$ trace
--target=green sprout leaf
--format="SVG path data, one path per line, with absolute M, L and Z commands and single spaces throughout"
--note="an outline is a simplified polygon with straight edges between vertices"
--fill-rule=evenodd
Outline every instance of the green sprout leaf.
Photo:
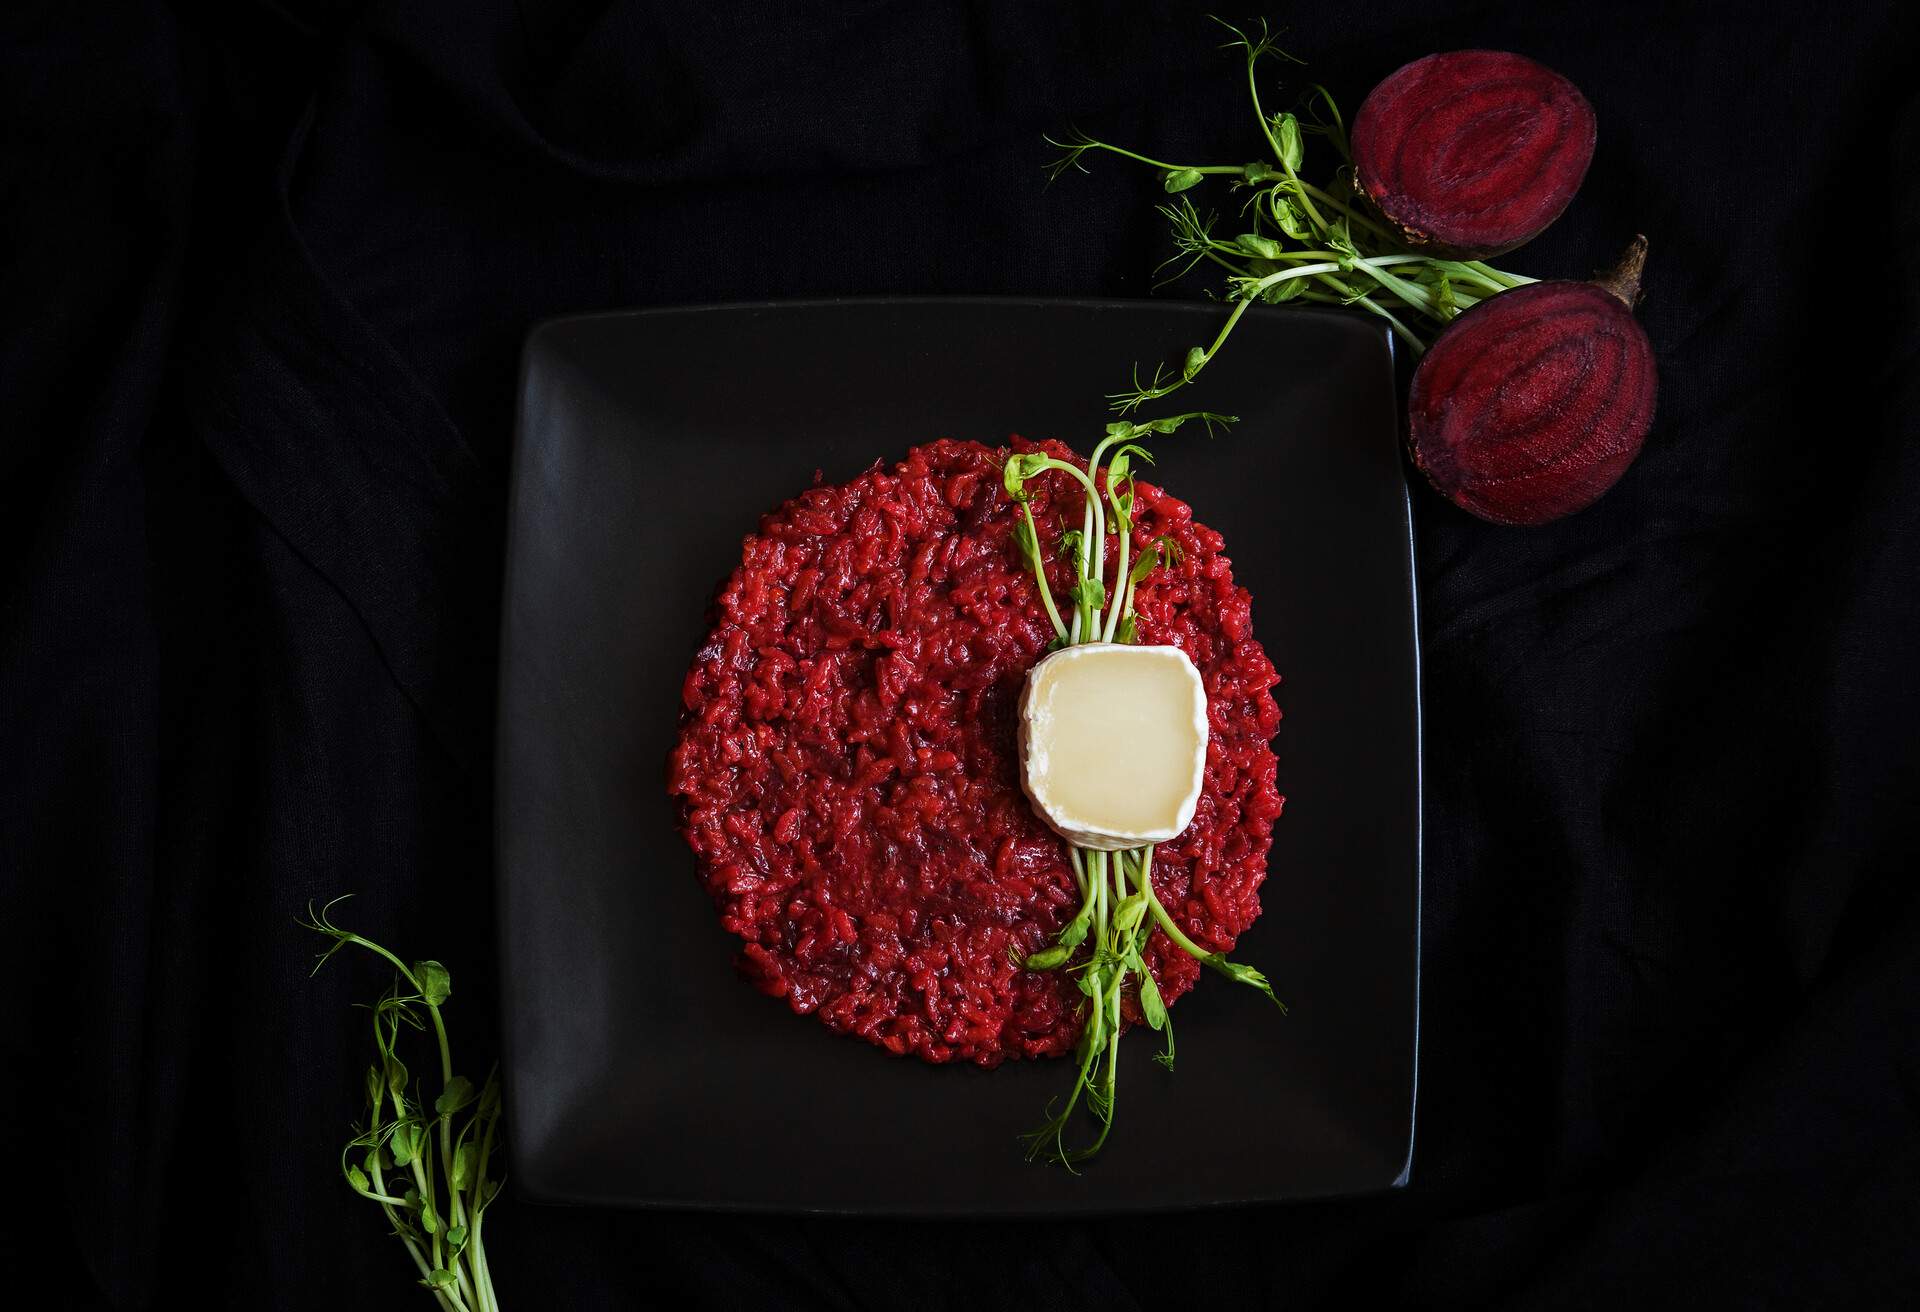
M 1288 172 L 1295 173 L 1304 165 L 1304 146 L 1297 117 L 1291 112 L 1275 113 L 1271 119 L 1272 133 L 1281 161 Z
M 1062 929 L 1058 943 L 1071 951 L 1086 939 L 1094 910 L 1093 904 L 1090 902 Z
M 1024 483 L 1039 472 L 1045 465 L 1047 458 L 1044 453 L 1032 452 L 1013 455 L 1008 459 L 1003 474 L 1003 484 L 1009 496 L 1016 501 L 1025 501 Z
M 1297 241 L 1309 241 L 1312 237 L 1312 230 L 1298 208 L 1290 201 L 1274 193 L 1269 193 L 1268 208 L 1277 227 L 1287 236 Z
M 397 1124 L 389 1141 L 389 1150 L 396 1167 L 405 1167 L 411 1164 L 417 1155 L 419 1140 L 417 1133 L 418 1127 L 411 1122 Z
M 1073 948 L 1063 942 L 1029 955 L 1024 963 L 1026 969 L 1036 971 L 1047 971 L 1055 969 L 1066 962 L 1072 953 Z
M 451 992 L 450 975 L 438 961 L 426 960 L 414 963 L 413 972 L 419 984 L 422 1000 L 430 1006 L 437 1007 L 446 1001 Z
M 404 1094 L 408 1084 L 409 1075 L 406 1067 L 399 1057 L 388 1051 L 385 1060 L 385 1081 L 387 1089 L 393 1096 L 398 1097 Z
M 1165 1029 L 1168 1022 L 1168 1013 L 1154 977 L 1143 966 L 1140 972 L 1139 997 L 1143 1017 L 1150 1028 L 1157 1031 Z
M 1191 381 L 1204 367 L 1208 360 L 1208 354 L 1205 348 L 1196 345 L 1188 351 L 1182 365 L 1182 381 Z
M 1212 412 L 1190 412 L 1184 414 L 1165 417 L 1139 425 L 1140 431 L 1166 435 L 1175 432 L 1188 421 L 1197 419 L 1201 421 L 1211 436 L 1215 425 L 1229 425 L 1238 422 L 1238 417 Z
M 1284 254 L 1284 247 L 1277 240 L 1253 233 L 1242 233 L 1235 238 L 1235 244 L 1248 254 L 1257 258 L 1270 261 L 1280 259 Z
M 1255 968 L 1227 960 L 1223 953 L 1215 952 L 1201 958 L 1202 964 L 1224 975 L 1238 983 L 1258 989 L 1285 1014 L 1286 1007 L 1275 995 L 1266 976 Z
M 1199 183 L 1204 176 L 1198 169 L 1192 168 L 1166 170 L 1163 179 L 1163 190 L 1170 194 L 1184 192 Z
M 1281 304 L 1295 299 L 1306 290 L 1306 280 L 1299 278 L 1291 278 L 1268 287 L 1262 294 L 1262 300 L 1268 304 Z
M 434 1104 L 436 1113 L 442 1116 L 448 1116 L 462 1109 L 474 1101 L 475 1093 L 470 1080 L 463 1076 L 455 1076 L 436 1099 Z
M 455 1284 L 457 1279 L 453 1271 L 443 1268 L 437 1268 L 429 1272 L 420 1282 L 424 1286 L 436 1289 L 445 1289 Z
M 346 1170 L 346 1176 L 349 1183 L 356 1192 L 364 1193 L 370 1191 L 370 1182 L 367 1175 L 357 1166 L 349 1165 Z
M 1107 596 L 1104 581 L 1095 577 L 1083 577 L 1077 581 L 1069 596 L 1077 604 L 1089 607 L 1097 611 L 1105 607 Z

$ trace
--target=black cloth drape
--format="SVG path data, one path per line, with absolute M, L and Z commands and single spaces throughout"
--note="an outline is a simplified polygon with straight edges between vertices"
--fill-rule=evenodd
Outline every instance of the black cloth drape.
M 376 1217 L 342 1187 L 334 1161 L 364 1065 L 363 967 L 306 976 L 313 944 L 292 923 L 309 899 L 357 889 L 356 926 L 455 968 L 460 1044 L 491 1045 L 490 727 L 503 483 L 518 343 L 539 317 L 599 307 L 863 293 L 1146 294 L 1164 248 L 1151 177 L 1112 160 L 1043 189 L 1044 132 L 1072 123 L 1167 158 L 1255 156 L 1237 65 L 1199 10 L 1169 4 L 189 3 L 93 8 L 27 0 L 0 17 L 0 845 L 0 1140 L 22 1214 L 0 1231 L 12 1284 L 44 1272 L 53 1306 L 425 1307 Z M 1915 21 L 1905 6 L 1489 6 L 1289 5 L 1285 40 L 1351 111 L 1378 77 L 1427 50 L 1481 45 L 1526 51 L 1572 76 L 1598 108 L 1601 144 L 1573 210 L 1510 265 L 1535 275 L 1584 276 L 1640 230 L 1652 239 L 1645 319 L 1662 365 L 1660 416 L 1643 458 L 1597 508 L 1542 530 L 1499 530 L 1417 493 L 1429 758 L 1421 1104 L 1414 1186 L 1394 1197 L 1117 1222 L 918 1224 L 557 1211 L 504 1202 L 488 1230 L 502 1296 L 518 1307 L 1345 1305 L 1367 1296 L 1413 1306 L 1897 1306 L 1920 1284 L 1920 692 L 1920 102 Z

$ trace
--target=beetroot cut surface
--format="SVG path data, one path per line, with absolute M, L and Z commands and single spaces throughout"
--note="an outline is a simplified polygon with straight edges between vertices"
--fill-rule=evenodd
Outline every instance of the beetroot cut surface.
M 1501 51 L 1469 50 L 1430 55 L 1401 67 L 1370 92 L 1354 122 L 1351 139 L 1358 188 L 1415 250 L 1477 259 L 1509 251 L 1538 235 L 1565 210 L 1584 178 L 1594 150 L 1597 120 L 1587 100 L 1566 77 L 1524 56 Z
M 1001 487 L 1007 448 L 938 440 L 841 485 L 817 485 L 764 516 L 714 603 L 711 631 L 684 679 L 681 732 L 669 765 L 669 790 L 723 926 L 744 941 L 738 966 L 758 988 L 828 1026 L 902 1055 L 985 1066 L 1072 1050 L 1086 1013 L 1075 975 L 1014 965 L 1049 943 L 1081 903 L 1063 842 L 1036 817 L 1020 787 L 1015 728 L 1021 684 L 1054 636 L 1035 584 L 1013 538 L 1018 508 Z M 1201 797 L 1189 829 L 1156 849 L 1152 877 L 1157 898 L 1186 935 L 1224 953 L 1258 916 L 1272 827 L 1281 811 L 1271 739 L 1279 726 L 1275 670 L 1253 633 L 1248 592 L 1235 584 L 1220 534 L 1194 520 L 1188 505 L 1143 481 L 1134 483 L 1136 540 L 1166 542 L 1179 558 L 1142 579 L 1135 597 L 1139 642 L 1179 645 L 1206 681 L 1210 735 Z M 1194 985 L 1202 966 L 1156 929 L 1143 955 L 1168 1004 Z M 1043 527 L 1080 522 L 1080 487 L 1061 477 L 1032 484 L 1031 512 Z M 1064 597 L 1073 580 L 1047 528 L 1049 584 Z M 1038 450 L 1086 466 L 1063 445 L 1013 440 L 1012 451 Z M 1140 1019 L 1130 996 L 1123 1017 Z
M 1489 298 L 1457 318 L 1425 354 L 1411 384 L 1409 427 L 1413 460 L 1438 490 L 1463 509 L 1492 522 L 1513 525 L 1541 524 L 1585 508 L 1612 486 L 1636 457 L 1651 425 L 1657 392 L 1657 369 L 1650 340 L 1631 312 L 1647 247 L 1640 237 L 1614 272 L 1596 283 L 1559 281 L 1530 284 Z

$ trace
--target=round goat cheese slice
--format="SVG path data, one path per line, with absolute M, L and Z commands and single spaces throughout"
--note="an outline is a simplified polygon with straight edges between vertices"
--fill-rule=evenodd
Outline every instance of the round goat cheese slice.
M 1064 647 L 1040 660 L 1028 674 L 1020 701 L 1019 742 L 1023 787 L 1037 815 L 1058 834 L 1080 847 L 1111 851 L 1169 841 L 1190 825 L 1203 783 L 1208 736 L 1207 698 L 1201 675 L 1184 652 L 1175 646 L 1092 643 Z

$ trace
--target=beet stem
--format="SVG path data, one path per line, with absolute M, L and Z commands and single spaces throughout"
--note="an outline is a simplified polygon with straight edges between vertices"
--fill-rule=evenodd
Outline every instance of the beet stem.
M 1595 283 L 1624 303 L 1630 310 L 1636 306 L 1641 296 L 1641 281 L 1648 250 L 1647 238 L 1643 235 L 1637 235 L 1612 269 L 1596 277 Z

